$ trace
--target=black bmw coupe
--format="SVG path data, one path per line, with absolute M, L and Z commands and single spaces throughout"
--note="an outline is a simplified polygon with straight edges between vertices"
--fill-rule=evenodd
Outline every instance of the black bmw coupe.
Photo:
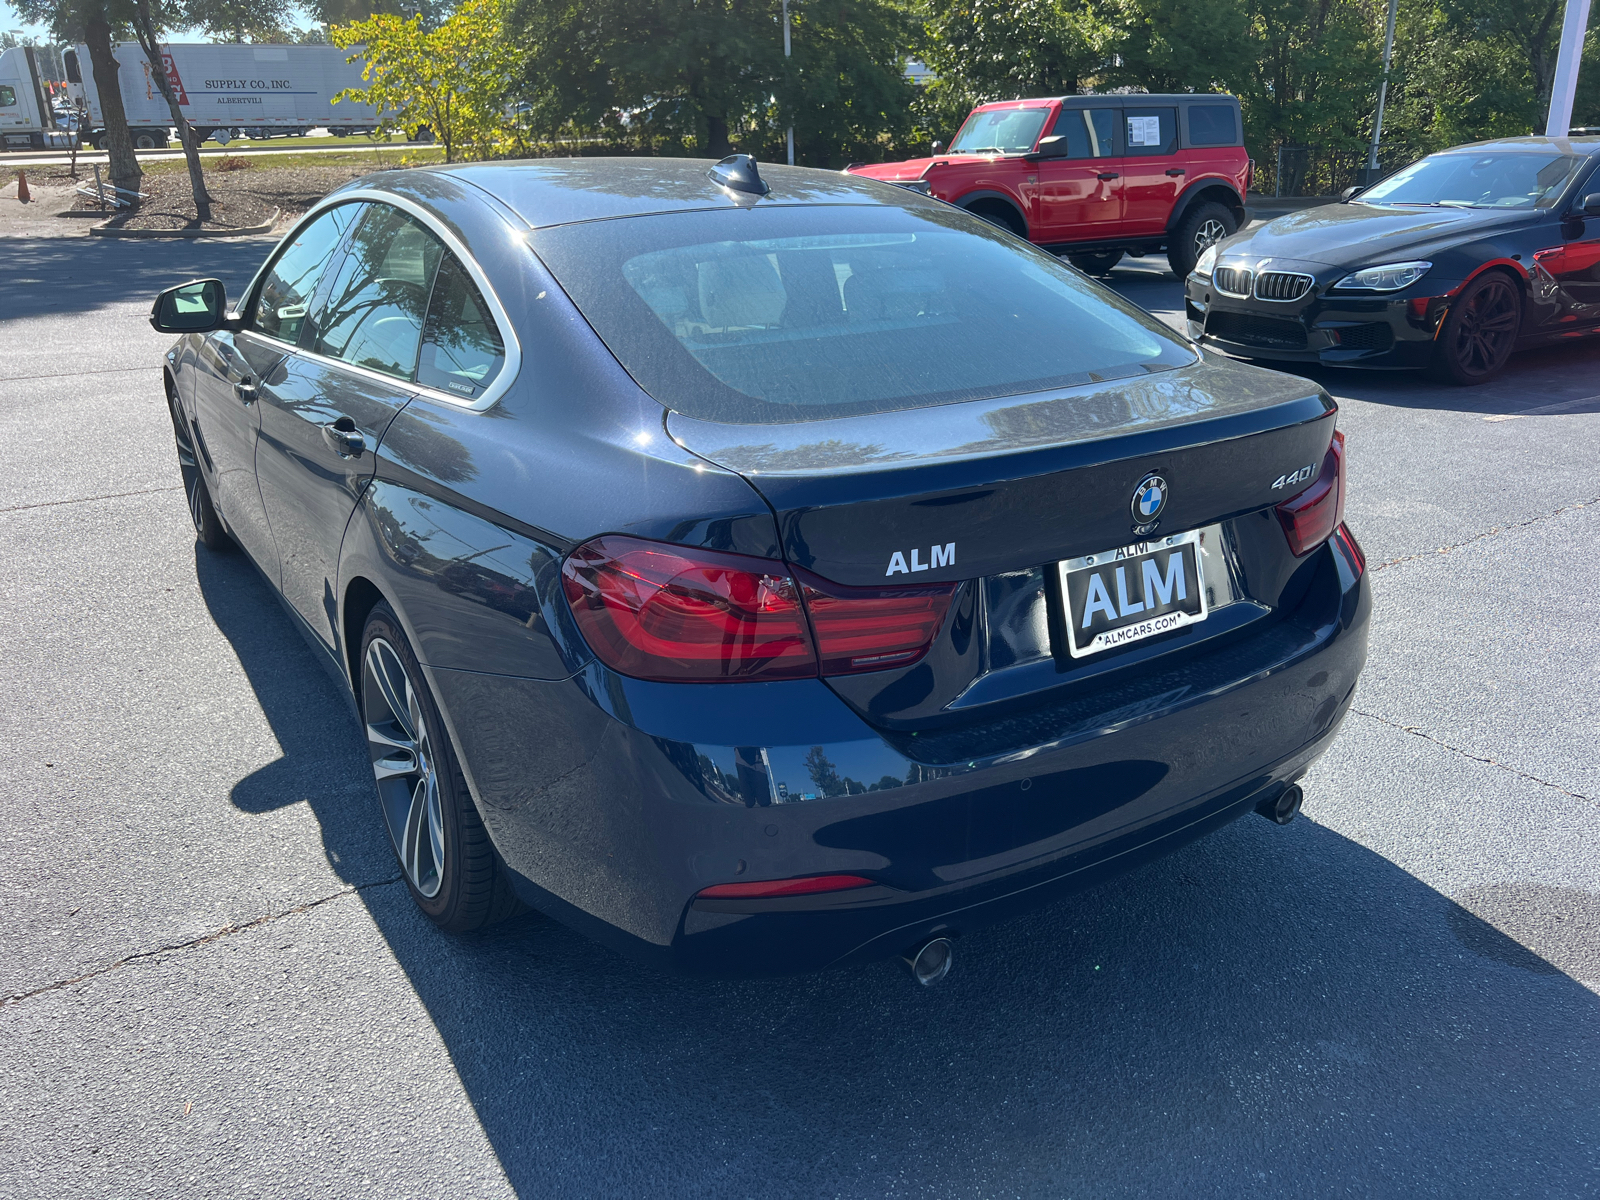
M 1253 809 L 1284 822 L 1299 808 L 1299 780 L 1339 729 L 1365 658 L 1370 599 L 1361 550 L 1344 525 L 1344 444 L 1332 400 L 1315 385 L 1211 355 L 1028 243 L 943 203 L 882 182 L 734 159 L 716 165 L 675 160 L 552 160 L 384 172 L 326 197 L 276 247 L 234 308 L 213 279 L 162 292 L 151 322 L 181 336 L 165 358 L 166 394 L 194 525 L 205 547 L 244 549 L 348 695 L 368 742 L 380 809 L 417 904 L 443 928 L 463 931 L 531 904 L 650 961 L 701 974 L 784 973 L 903 953 L 925 983 L 947 971 L 956 935 L 1179 845 Z
M 1503 370 L 1514 350 L 1596 332 L 1600 323 L 1600 135 L 1567 138 L 1521 137 L 1472 144 L 1429 156 L 1343 201 L 1278 218 L 1207 250 L 1185 284 L 1190 335 L 1233 354 L 1258 359 L 1378 368 L 1430 368 L 1450 382 L 1485 383 Z

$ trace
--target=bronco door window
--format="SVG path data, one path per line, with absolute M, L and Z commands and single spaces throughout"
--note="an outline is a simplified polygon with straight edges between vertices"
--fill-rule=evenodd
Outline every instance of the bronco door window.
M 1068 148 L 1067 158 L 1074 159 L 1106 158 L 1115 156 L 1115 129 L 1117 110 L 1063 108 L 1053 129 L 1053 135 L 1066 137 Z
M 1176 108 L 1133 108 L 1124 108 L 1125 154 L 1129 156 L 1171 155 L 1177 148 Z

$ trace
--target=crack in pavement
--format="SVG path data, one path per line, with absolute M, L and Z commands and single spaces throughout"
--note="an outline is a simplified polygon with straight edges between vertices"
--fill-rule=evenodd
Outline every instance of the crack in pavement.
M 1499 769 L 1586 803 L 1595 803 L 1597 798 L 1568 790 L 1556 784 L 1494 759 L 1474 754 L 1435 737 L 1416 726 L 1411 726 L 1388 720 L 1374 713 L 1352 707 L 1350 711 L 1389 727 L 1420 738 L 1472 761 L 1494 766 Z
M 87 375 L 152 371 L 161 369 L 159 364 L 153 365 L 148 364 L 135 367 L 111 368 L 38 375 L 0 376 L 0 383 L 8 382 L 71 378 Z
M 286 917 L 303 914 L 330 902 L 368 890 L 403 882 L 403 874 L 385 879 L 344 888 L 334 893 L 276 913 L 270 912 L 248 921 L 226 926 L 195 938 L 136 953 L 73 977 L 56 981 L 28 991 L 0 997 L 0 1009 L 31 998 L 70 987 L 102 976 L 126 965 L 168 953 L 196 948 Z
M 1375 573 L 1388 567 L 1416 560 L 1449 553 L 1467 546 L 1479 540 L 1511 530 L 1526 527 L 1555 517 L 1567 512 L 1581 509 L 1600 502 L 1600 497 L 1596 497 L 1561 507 L 1549 512 L 1503 526 L 1497 526 L 1470 536 L 1457 543 L 1426 552 L 1402 556 L 1369 567 L 1369 571 Z
M 183 485 L 179 484 L 141 490 L 29 504 L 0 508 L 0 514 L 24 511 L 44 507 L 51 507 L 92 502 L 115 498 L 122 498 L 154 494 L 176 490 L 183 490 Z

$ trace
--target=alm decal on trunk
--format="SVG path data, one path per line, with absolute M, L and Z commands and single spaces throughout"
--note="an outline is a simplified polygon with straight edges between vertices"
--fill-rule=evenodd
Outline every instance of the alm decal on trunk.
M 901 573 L 919 572 L 954 565 L 956 560 L 956 544 L 952 542 L 941 545 L 930 546 L 928 562 L 922 561 L 920 548 L 913 548 L 910 552 L 909 567 L 905 554 L 899 551 L 893 552 L 886 573 L 886 577 Z

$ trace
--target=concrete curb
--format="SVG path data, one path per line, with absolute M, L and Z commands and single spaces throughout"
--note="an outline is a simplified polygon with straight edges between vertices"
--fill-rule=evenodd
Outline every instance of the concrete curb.
M 180 239 L 211 238 L 233 238 L 271 233 L 281 216 L 281 209 L 275 209 L 268 221 L 258 226 L 227 230 L 190 230 L 116 229 L 107 227 L 109 220 L 89 227 L 90 236 L 141 239 L 175 238 Z

